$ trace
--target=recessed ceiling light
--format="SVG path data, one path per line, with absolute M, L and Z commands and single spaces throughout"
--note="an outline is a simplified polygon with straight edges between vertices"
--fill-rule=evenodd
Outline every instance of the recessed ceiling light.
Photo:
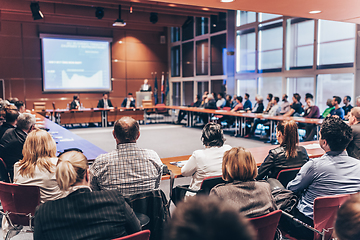
M 319 10 L 313 10 L 315 11 L 311 11 L 308 13 L 313 14 L 317 14 L 322 12 Z
M 120 44 L 124 43 L 120 40 L 120 41 L 117 42 Z
M 169 4 L 168 6 L 172 7 L 176 7 L 176 5 L 174 4 Z
M 233 2 L 235 0 L 219 0 L 222 2 L 228 3 L 229 2 Z
M 209 11 L 209 8 L 202 8 L 202 10 L 207 11 Z

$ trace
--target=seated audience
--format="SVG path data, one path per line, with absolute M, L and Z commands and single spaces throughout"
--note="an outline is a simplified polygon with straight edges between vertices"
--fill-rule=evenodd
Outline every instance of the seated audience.
M 264 113 L 268 113 L 272 107 L 273 106 L 272 102 L 273 96 L 274 95 L 270 93 L 268 94 L 266 100 L 267 98 L 268 102 L 266 109 L 265 108 Z
M 348 155 L 355 158 L 360 160 L 360 112 L 360 107 L 356 107 L 352 108 L 349 114 L 349 125 L 351 126 L 352 130 L 352 139 L 347 148 L 346 148 Z
M 232 99 L 231 105 L 231 109 L 233 109 L 237 104 L 236 100 L 237 96 L 238 95 L 234 95 Z
M 146 149 L 141 149 L 137 146 L 136 142 L 140 135 L 139 125 L 137 121 L 130 117 L 123 117 L 116 121 L 114 125 L 113 136 L 117 145 L 117 149 L 109 153 L 98 156 L 90 167 L 91 179 L 91 186 L 93 190 L 109 190 L 116 189 L 124 195 L 136 194 L 142 192 L 151 191 L 159 188 L 162 174 L 162 163 L 158 155 L 155 151 Z
M 99 100 L 98 105 L 97 103 L 97 108 L 106 108 L 113 107 L 113 106 L 110 99 L 109 100 L 108 95 L 109 94 L 105 93 L 103 94 L 103 98 Z
M 301 97 L 298 93 L 294 93 L 292 98 L 293 102 L 290 106 L 290 110 L 283 115 L 286 116 L 293 116 L 297 117 L 301 116 L 301 115 L 304 111 L 302 107 L 302 105 L 300 101 Z
M 237 105 L 230 111 L 232 112 L 236 112 L 240 110 L 243 110 L 243 103 L 242 105 L 243 98 L 240 96 L 239 95 L 236 99 Z
M 56 165 L 58 160 L 56 156 L 56 144 L 51 135 L 47 132 L 43 130 L 33 130 L 26 138 L 23 148 L 23 159 L 14 164 L 14 183 L 24 185 L 29 185 L 38 186 L 40 189 L 40 197 L 41 203 L 51 200 L 58 199 L 67 196 L 66 192 L 61 191 L 56 181 L 55 174 Z
M 196 95 L 195 100 L 192 104 L 187 107 L 200 107 L 201 103 L 200 99 L 200 95 Z M 180 124 L 181 122 L 187 114 L 187 111 L 180 110 L 178 116 L 178 118 L 177 123 Z
M 80 99 L 78 95 L 74 95 L 73 98 L 73 100 L 70 105 L 70 110 L 75 109 L 80 109 L 81 105 L 80 104 Z
M 134 100 L 133 95 L 132 93 L 128 93 L 128 96 L 124 98 L 123 103 L 122 101 L 121 107 L 131 108 L 131 107 L 135 108 L 136 107 L 135 102 L 135 98 Z
M 19 112 L 22 113 L 26 112 L 25 103 L 21 101 L 17 101 L 16 103 L 15 101 L 15 105 Z
M 56 179 L 61 190 L 70 192 L 68 196 L 57 200 L 47 202 L 39 206 L 35 214 L 35 219 L 34 240 L 40 240 L 45 239 L 49 240 L 62 239 L 67 239 L 71 240 L 80 239 L 113 239 L 137 232 L 141 230 L 140 222 L 136 217 L 133 211 L 125 201 L 121 193 L 116 190 L 100 191 L 90 191 L 88 162 L 86 158 L 82 153 L 75 151 L 69 151 L 61 155 L 57 164 L 56 171 Z
M 256 235 L 251 225 L 242 215 L 238 213 L 235 207 L 215 197 L 202 196 L 198 196 L 179 204 L 179 205 L 174 211 L 166 229 L 164 230 L 165 235 L 164 239 L 171 240 L 200 240 L 204 239 L 209 240 L 231 239 L 248 240 L 256 240 Z
M 225 97 L 224 99 L 224 95 L 223 93 L 219 93 L 217 96 L 218 100 L 217 99 L 216 106 L 219 108 L 223 108 L 225 106 L 226 102 Z
M 263 113 L 264 108 L 263 101 L 263 97 L 259 95 L 256 95 L 255 98 L 256 103 L 254 104 L 254 108 L 250 111 L 253 113 Z
M 341 99 L 341 98 L 337 96 L 334 96 L 332 102 L 332 104 L 334 107 L 335 108 L 330 111 L 330 115 L 332 116 L 336 115 L 340 117 L 340 119 L 344 120 L 344 115 L 345 117 L 344 111 L 345 110 L 340 107 Z
M 212 109 L 217 110 L 216 102 L 213 96 L 213 94 L 208 94 L 205 100 L 204 106 L 202 106 L 206 109 Z M 209 115 L 206 113 L 200 113 L 199 115 L 202 120 L 204 124 L 208 123 L 209 119 Z
M 285 93 L 282 97 L 283 104 L 282 102 L 281 107 L 280 114 L 282 115 L 286 113 L 290 110 L 290 104 L 287 99 L 288 99 L 288 97 Z
M 309 96 L 306 100 L 307 106 L 303 117 L 308 118 L 316 118 L 316 119 L 320 118 L 320 111 L 318 107 L 314 105 L 314 103 L 313 98 Z M 315 124 L 305 124 L 304 123 L 306 132 L 305 141 L 310 141 L 314 139 L 314 137 L 316 134 L 317 125 Z M 299 126 L 303 125 L 299 123 Z
M 15 107 L 11 105 L 7 107 L 5 107 L 5 121 L 0 127 L 0 140 L 4 134 L 8 129 L 16 127 L 17 119 L 19 115 L 19 112 L 16 107 Z
M 332 103 L 332 99 L 327 99 L 326 105 L 329 107 L 325 109 L 321 116 L 322 118 L 326 118 L 334 108 L 333 104 Z
M 313 204 L 316 197 L 326 196 L 340 194 L 352 194 L 360 191 L 360 161 L 347 155 L 346 148 L 352 137 L 352 129 L 338 117 L 329 117 L 324 119 L 320 131 L 319 143 L 321 147 L 326 153 L 320 158 L 313 158 L 303 165 L 295 179 L 288 183 L 287 188 L 300 196 L 299 202 L 296 208 L 293 209 L 292 214 L 297 218 L 310 225 L 313 225 Z M 290 221 L 288 226 L 286 227 L 295 237 L 309 239 L 313 238 L 313 232 Z
M 249 218 L 258 217 L 269 213 L 277 209 L 272 196 L 269 183 L 265 181 L 255 181 L 257 174 L 257 165 L 250 151 L 240 147 L 235 147 L 230 150 L 225 152 L 222 165 L 222 178 L 228 183 L 219 184 L 211 190 L 210 195 L 214 195 L 227 202 L 238 209 L 238 212 Z
M 231 102 L 232 96 L 230 95 L 226 95 L 226 99 L 225 97 L 226 100 L 225 107 L 227 107 L 231 108 Z
M 351 104 L 351 97 L 349 96 L 345 96 L 343 99 L 344 106 L 342 107 L 344 111 L 345 116 L 349 116 L 347 115 L 351 112 L 349 111 L 354 107 Z
M 337 213 L 336 221 L 334 226 L 335 230 L 335 239 L 340 240 L 360 240 L 360 193 L 352 195 L 344 204 L 343 203 Z
M 208 91 L 205 91 L 202 97 L 202 99 L 200 107 L 204 107 L 205 103 L 205 99 L 206 100 L 208 95 Z
M 244 110 L 252 110 L 252 104 L 250 100 L 249 99 L 250 95 L 247 93 L 245 93 L 244 98 L 245 98 L 245 102 L 243 108 L 244 106 Z
M 262 179 L 266 176 L 270 178 L 276 178 L 278 174 L 281 170 L 286 169 L 300 167 L 308 161 L 309 159 L 306 149 L 302 146 L 298 146 L 298 129 L 297 124 L 293 121 L 282 121 L 277 123 L 276 136 L 278 141 L 280 145 L 274 149 L 270 150 L 268 155 L 263 162 L 260 167 L 258 171 L 258 175 L 255 179 Z
M 35 127 L 36 120 L 34 116 L 28 113 L 23 113 L 18 116 L 17 121 L 17 127 L 15 128 L 8 129 L 4 134 L 0 141 L 0 156 L 4 161 L 6 165 L 12 180 L 13 178 L 13 172 L 14 174 L 13 165 L 23 158 L 22 152 L 24 143 L 27 136 Z
M 203 149 L 194 151 L 192 155 L 187 162 L 181 169 L 181 174 L 184 176 L 190 176 L 192 177 L 189 188 L 195 190 L 199 190 L 202 182 L 204 178 L 211 176 L 216 176 L 222 174 L 221 169 L 223 158 L 224 152 L 231 149 L 231 146 L 224 144 L 225 140 L 223 133 L 220 125 L 212 122 L 210 122 L 203 127 L 201 139 L 206 149 Z M 196 195 L 188 191 L 185 196 Z

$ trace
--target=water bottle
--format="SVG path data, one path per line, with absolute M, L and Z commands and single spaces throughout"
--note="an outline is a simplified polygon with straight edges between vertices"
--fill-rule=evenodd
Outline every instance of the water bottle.
M 70 109 L 69 104 L 68 102 L 67 104 L 67 108 L 65 109 L 69 110 Z

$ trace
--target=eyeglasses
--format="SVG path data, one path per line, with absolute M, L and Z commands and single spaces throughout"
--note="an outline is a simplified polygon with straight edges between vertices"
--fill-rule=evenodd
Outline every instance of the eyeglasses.
M 84 152 L 80 149 L 78 148 L 69 148 L 67 149 L 66 149 L 57 156 L 59 157 L 65 153 L 67 152 L 74 151 L 82 153 Z

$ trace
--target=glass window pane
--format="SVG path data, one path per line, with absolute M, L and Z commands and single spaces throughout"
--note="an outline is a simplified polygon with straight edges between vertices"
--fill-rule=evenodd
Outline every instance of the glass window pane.
M 272 93 L 274 97 L 275 96 L 278 96 L 281 100 L 282 90 L 282 78 L 280 77 L 261 77 L 263 78 L 259 78 L 259 93 L 265 100 L 268 93 Z
M 345 73 L 343 74 L 321 74 L 317 76 L 317 92 L 316 97 L 317 101 L 317 105 L 320 109 L 321 114 L 327 107 L 326 104 L 327 99 L 332 99 L 334 95 L 336 95 L 342 98 L 348 94 L 353 100 L 354 78 L 354 73 Z
M 180 28 L 178 27 L 171 27 L 171 42 L 175 42 L 180 41 Z
M 250 96 L 250 100 L 254 105 L 255 101 L 255 97 L 257 93 L 257 80 L 255 79 L 248 79 L 244 80 L 237 80 L 237 96 L 242 96 L 244 99 L 245 93 L 248 93 Z
M 292 19 L 288 20 L 287 29 L 288 29 L 287 36 L 288 41 L 287 48 L 288 49 L 287 56 L 287 69 L 299 67 L 307 67 L 312 68 L 313 64 L 314 26 L 314 20 L 297 22 L 298 19 Z
M 188 40 L 194 38 L 194 18 L 192 17 L 188 17 L 184 24 L 183 23 L 182 30 L 182 39 L 183 41 Z
M 273 14 L 263 13 L 259 13 L 259 22 L 261 22 L 275 18 L 283 16 L 281 15 Z
M 255 37 L 255 29 L 251 29 L 243 31 L 239 31 L 237 32 L 236 43 L 236 52 L 237 50 L 236 59 L 236 71 L 238 72 L 251 71 L 255 71 L 255 56 L 256 52 L 255 43 L 256 42 Z
M 211 20 L 210 31 L 212 33 L 213 33 L 221 31 L 226 30 L 226 14 L 225 12 L 221 12 L 217 15 L 211 15 L 210 22 Z
M 179 77 L 180 75 L 180 46 L 176 46 L 171 48 L 171 76 L 174 77 Z
M 209 82 L 207 81 L 203 82 L 198 82 L 198 93 L 202 99 L 202 97 L 205 91 L 209 91 Z
M 318 65 L 338 64 L 345 63 L 354 63 L 355 40 L 355 36 L 356 32 L 355 29 L 356 25 L 352 23 L 337 22 L 333 21 L 319 20 L 319 31 L 318 50 L 319 54 L 318 61 Z
M 208 75 L 208 62 L 209 56 L 208 58 L 209 53 L 208 44 L 208 39 L 200 41 L 198 41 L 196 43 L 196 75 Z
M 194 50 L 193 42 L 187 42 L 189 43 L 184 43 L 182 46 L 182 67 L 183 77 L 191 77 L 195 74 L 194 73 Z
M 191 105 L 194 101 L 194 82 L 192 81 L 184 81 L 183 84 L 183 105 Z
M 223 34 L 211 37 L 211 75 L 223 75 L 225 71 L 226 72 L 225 68 L 226 56 L 226 34 Z
M 301 97 L 301 100 L 302 104 L 305 104 L 305 94 L 308 93 L 312 93 L 310 94 L 314 95 L 314 78 L 312 77 L 304 77 L 300 78 L 287 78 L 287 94 L 289 97 L 290 100 L 292 96 L 294 93 L 299 93 Z
M 208 33 L 208 29 L 209 19 L 204 17 L 196 17 L 196 36 L 203 35 Z
M 236 22 L 236 26 L 239 26 L 254 22 L 256 21 L 256 12 L 252 12 L 244 11 L 237 10 Z
M 173 88 L 173 96 L 172 94 L 173 101 L 173 105 L 176 106 L 180 106 L 180 87 L 181 83 L 179 82 L 173 82 L 172 86 Z
M 225 93 L 226 91 L 226 80 L 222 80 L 222 79 L 220 80 L 211 80 L 211 92 L 216 94 L 221 93 Z
M 277 27 L 271 28 L 266 28 L 263 30 L 259 31 L 259 70 L 268 69 L 281 69 L 282 65 L 282 58 L 283 30 L 281 26 Z

